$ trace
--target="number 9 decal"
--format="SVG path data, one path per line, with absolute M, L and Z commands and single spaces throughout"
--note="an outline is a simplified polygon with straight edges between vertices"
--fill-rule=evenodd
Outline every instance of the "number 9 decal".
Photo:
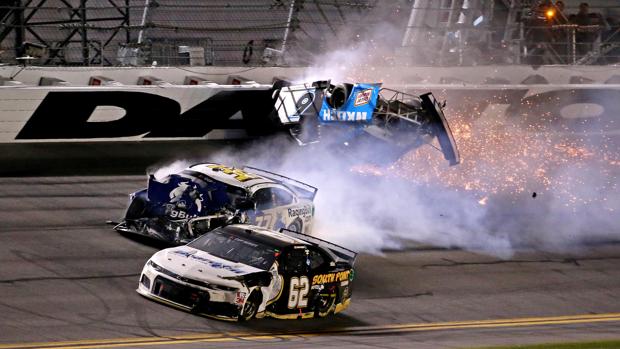
M 309 279 L 305 276 L 301 276 L 300 278 L 294 277 L 291 278 L 289 294 L 288 303 L 288 309 L 301 308 L 305 308 L 308 304 L 308 300 L 307 296 L 309 292 L 310 288 Z

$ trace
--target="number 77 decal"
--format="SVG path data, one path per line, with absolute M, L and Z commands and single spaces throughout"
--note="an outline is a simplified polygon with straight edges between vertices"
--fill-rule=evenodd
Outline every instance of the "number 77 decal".
M 272 227 L 273 215 L 271 214 L 263 214 L 265 215 L 255 217 L 255 225 L 267 228 L 271 228 Z

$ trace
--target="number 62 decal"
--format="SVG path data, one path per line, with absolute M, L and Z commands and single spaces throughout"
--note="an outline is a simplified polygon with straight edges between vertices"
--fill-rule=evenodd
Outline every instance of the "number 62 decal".
M 308 303 L 308 293 L 310 289 L 309 279 L 305 275 L 300 277 L 292 277 L 290 283 L 290 287 L 288 301 L 288 308 L 290 309 L 307 307 Z

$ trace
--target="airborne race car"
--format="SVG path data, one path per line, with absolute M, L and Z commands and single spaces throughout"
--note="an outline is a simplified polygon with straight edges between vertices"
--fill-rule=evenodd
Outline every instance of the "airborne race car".
M 349 305 L 354 274 L 353 265 L 357 253 L 313 237 L 291 231 L 276 232 L 255 226 L 240 224 L 220 227 L 205 234 L 185 246 L 170 248 L 155 253 L 145 265 L 140 277 L 137 292 L 146 297 L 194 313 L 226 320 L 248 320 L 252 318 L 269 316 L 282 319 L 322 317 L 345 310 Z
M 335 140 L 339 148 L 345 148 L 346 153 L 353 153 L 358 159 L 373 162 L 393 162 L 405 153 L 424 144 L 429 144 L 436 138 L 445 159 L 452 165 L 459 164 L 460 158 L 454 138 L 443 112 L 444 103 L 439 103 L 430 92 L 417 96 L 386 88 L 382 88 L 380 84 L 368 84 L 362 83 L 334 85 L 327 81 L 318 81 L 311 84 L 290 85 L 287 81 L 279 80 L 273 85 L 275 104 L 274 119 L 285 128 L 300 145 L 327 141 L 331 146 Z
M 124 233 L 134 233 L 157 239 L 174 245 L 185 244 L 208 231 L 223 225 L 233 223 L 248 223 L 276 230 L 283 228 L 299 232 L 310 232 L 314 213 L 313 200 L 318 189 L 304 183 L 267 171 L 249 167 L 242 169 L 232 168 L 217 164 L 206 163 L 193 165 L 179 173 L 169 175 L 159 180 L 152 175 L 149 176 L 148 187 L 131 194 L 129 206 L 121 223 L 112 223 L 116 231 Z

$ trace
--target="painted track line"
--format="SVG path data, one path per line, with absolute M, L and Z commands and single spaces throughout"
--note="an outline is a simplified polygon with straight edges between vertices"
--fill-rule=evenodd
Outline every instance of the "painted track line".
M 313 331 L 251 332 L 233 332 L 213 333 L 160 337 L 144 337 L 80 340 L 68 341 L 28 343 L 0 344 L 0 349 L 32 349 L 36 348 L 51 349 L 80 349 L 103 348 L 117 348 L 137 346 L 176 345 L 205 342 L 266 341 L 332 335 L 357 335 L 452 330 L 491 328 L 508 328 L 513 327 L 582 324 L 608 322 L 620 322 L 620 313 L 610 313 L 606 314 L 590 314 L 566 316 L 542 317 L 462 321 L 427 323 L 418 323 L 370 326 L 351 327 Z

